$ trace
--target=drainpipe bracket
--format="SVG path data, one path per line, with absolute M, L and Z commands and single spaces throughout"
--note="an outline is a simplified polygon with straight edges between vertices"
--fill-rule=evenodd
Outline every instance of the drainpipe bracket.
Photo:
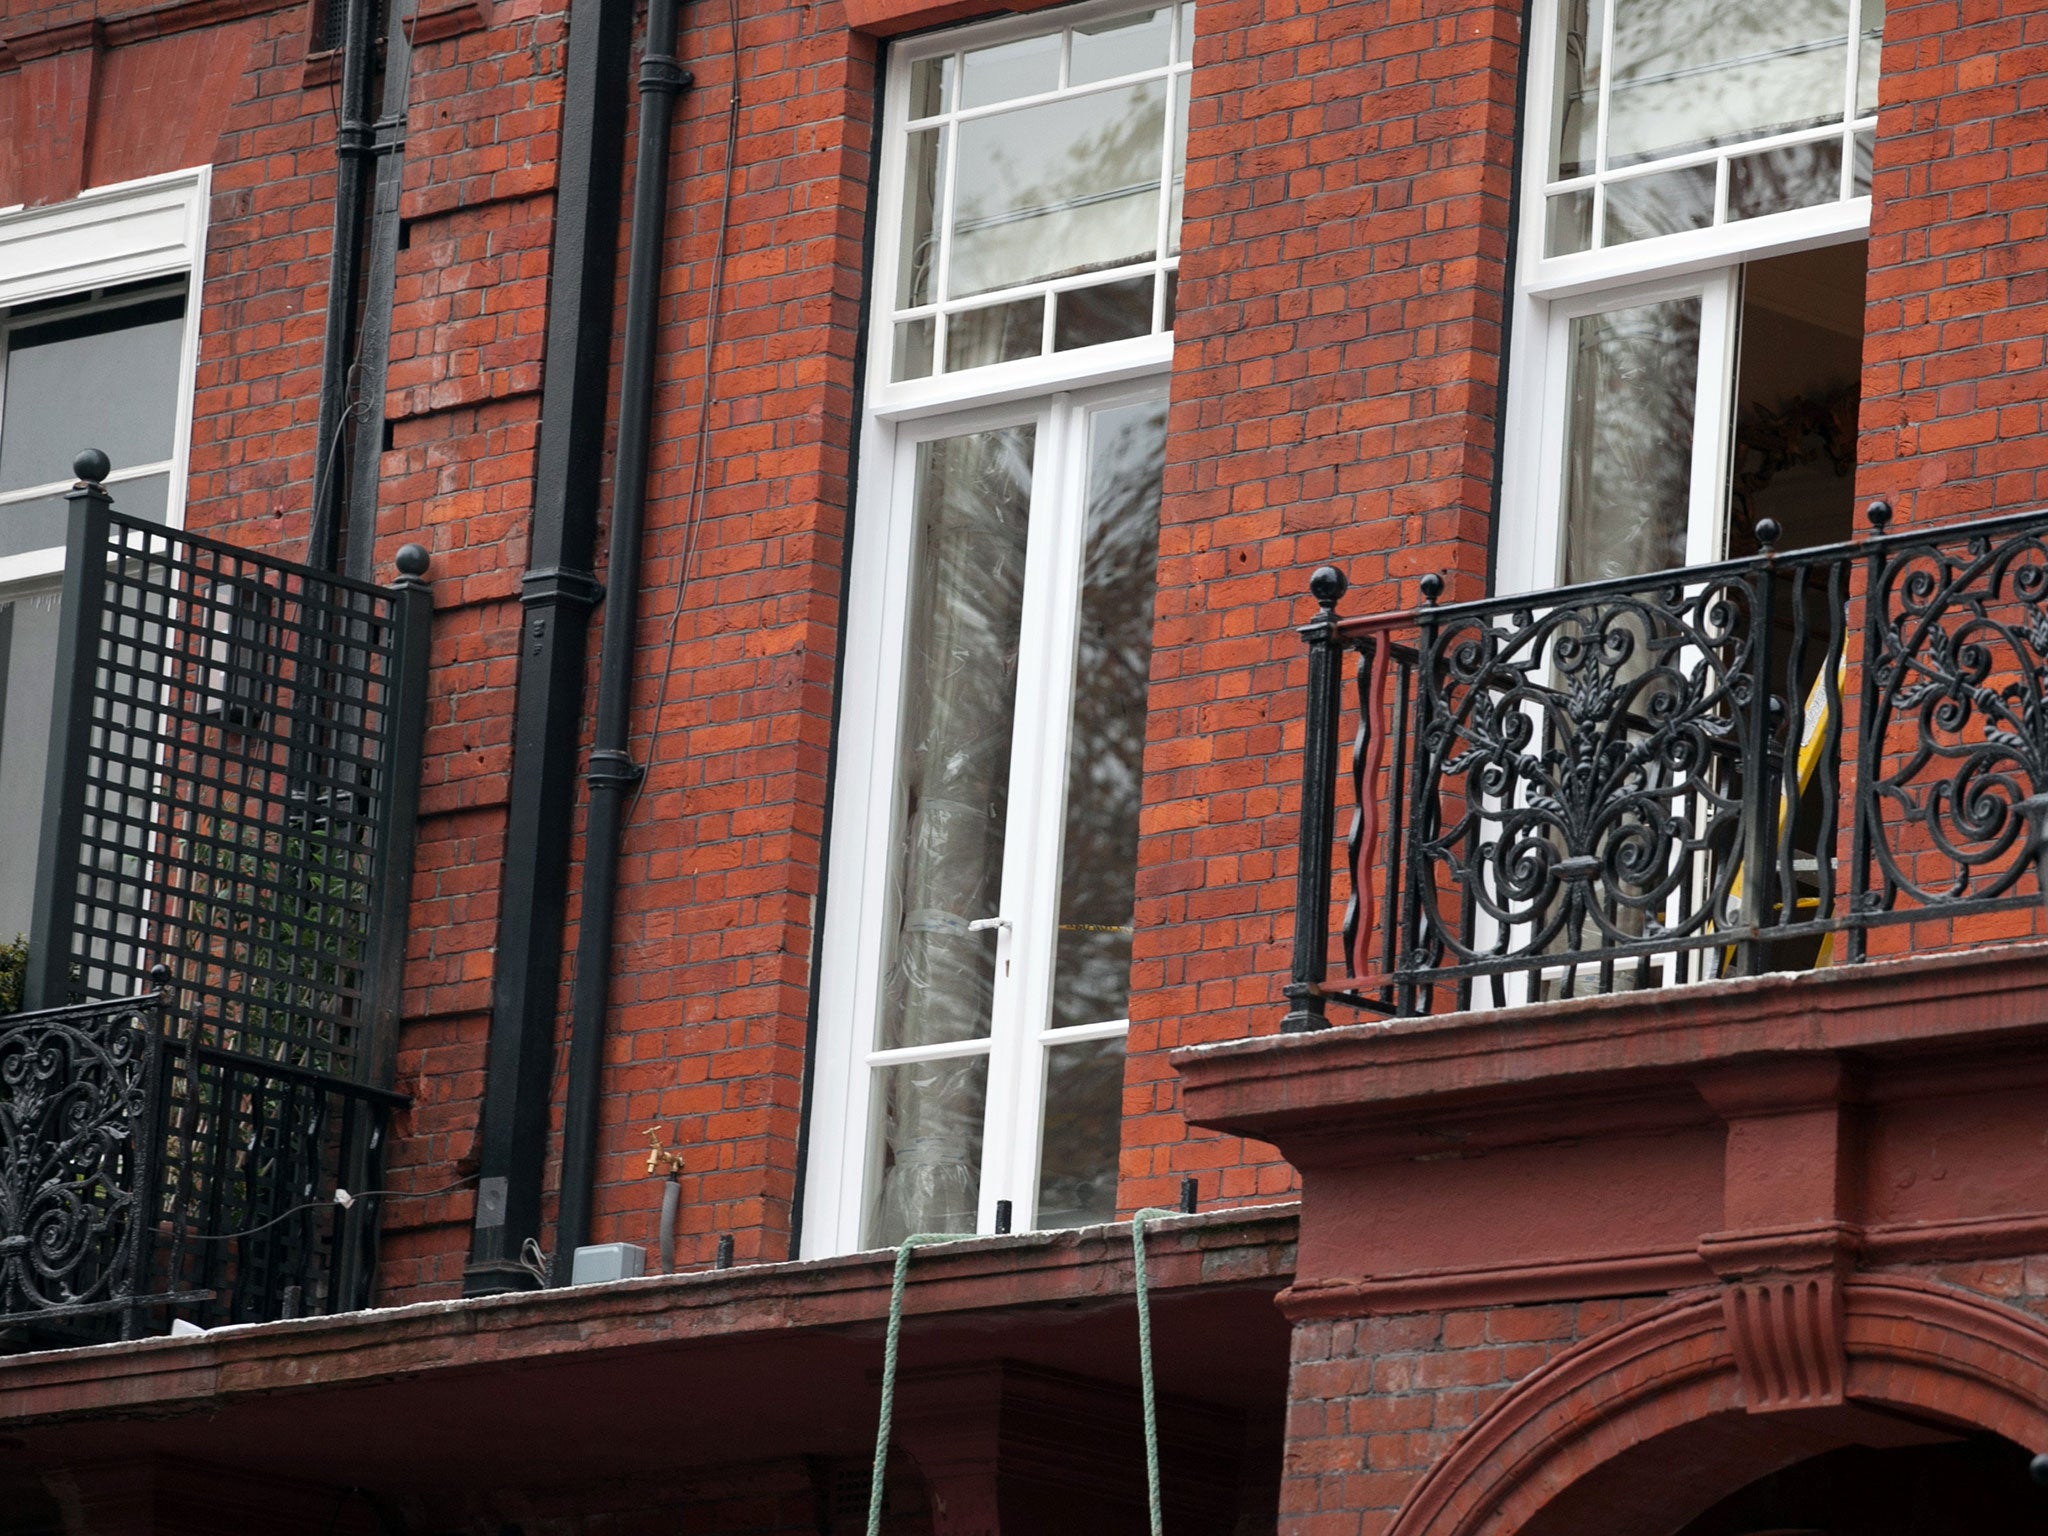
M 645 775 L 646 769 L 633 761 L 624 750 L 596 749 L 590 755 L 586 778 L 591 787 L 610 786 L 629 788 L 637 784 Z

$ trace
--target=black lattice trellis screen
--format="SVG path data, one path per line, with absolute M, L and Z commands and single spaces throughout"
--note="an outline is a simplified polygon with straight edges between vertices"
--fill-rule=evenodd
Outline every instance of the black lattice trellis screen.
M 154 965 L 170 969 L 179 1017 L 194 1022 L 202 1046 L 358 1083 L 388 1083 L 411 855 L 429 598 L 418 569 L 390 590 L 348 580 L 116 512 L 95 486 L 73 491 L 65 592 L 66 617 L 31 957 L 30 1003 L 42 1005 L 149 990 Z

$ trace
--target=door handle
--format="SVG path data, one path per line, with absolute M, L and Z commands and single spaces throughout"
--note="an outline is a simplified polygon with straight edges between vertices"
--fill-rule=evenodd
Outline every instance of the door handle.
M 1005 917 L 996 916 L 972 920 L 967 923 L 967 932 L 978 932 L 990 930 L 1006 930 L 1012 927 L 1011 920 Z

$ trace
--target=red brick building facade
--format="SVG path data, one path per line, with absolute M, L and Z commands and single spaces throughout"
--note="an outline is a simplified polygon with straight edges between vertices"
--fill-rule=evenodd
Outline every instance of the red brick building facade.
M 614 582 L 604 553 L 632 411 L 636 152 L 650 95 L 633 87 L 646 15 L 607 0 L 11 2 L 0 27 L 1 302 L 17 328 L 53 304 L 173 303 L 185 327 L 173 448 L 112 469 L 165 479 L 164 516 L 197 534 L 388 583 L 406 544 L 430 557 L 432 651 L 384 1184 L 373 1312 L 0 1361 L 0 1473 L 25 1531 L 849 1531 L 862 1527 L 890 1244 L 929 1223 L 984 1240 L 917 1259 L 886 1530 L 1143 1529 L 1131 1262 L 1098 1224 L 1194 1196 L 1201 1214 L 1154 1238 L 1169 1525 L 1296 1535 L 1876 1530 L 1929 1487 L 1987 1531 L 2025 1505 L 2024 1451 L 2048 1449 L 2048 1159 L 2037 1122 L 2048 1004 L 2038 953 L 2031 872 L 1986 909 L 1868 933 L 1873 966 L 1758 980 L 1693 929 L 1702 987 L 1586 999 L 1531 959 L 1502 1013 L 1475 989 L 1391 1026 L 1332 1001 L 1329 1033 L 1278 1039 L 1294 970 L 1315 567 L 1341 571 L 1347 619 L 1740 557 L 1848 537 L 1847 507 L 1888 502 L 1894 531 L 1943 529 L 2048 505 L 2048 6 L 1864 1 L 1761 48 L 1764 98 L 1835 92 L 1824 111 L 1742 120 L 1729 55 L 1665 58 L 1642 38 L 1807 25 L 1751 4 L 1697 25 L 1640 0 L 1029 7 L 844 0 L 686 6 L 648 322 L 645 522 L 637 584 Z M 940 774 L 901 790 L 946 693 L 923 647 L 1011 667 L 998 808 L 1013 854 L 978 876 L 902 873 Z M 631 618 L 616 892 L 584 1131 L 570 1045 L 585 912 L 605 622 Z M 897 993 L 920 878 L 944 921 L 995 927 L 979 1043 Z M 994 484 L 1025 442 L 1015 522 L 1071 531 L 909 576 L 927 486 Z M 1141 632 L 1135 697 L 1102 707 L 1111 893 L 1074 893 L 1084 693 L 1119 672 L 1112 605 Z M 1095 587 L 1096 537 L 1113 414 L 1153 457 L 1156 551 Z M 562 1285 L 580 1243 L 659 1245 L 649 1139 L 676 1154 L 676 1276 L 592 1289 Z M 1628 427 L 1651 356 L 1683 355 L 1683 432 L 1646 453 Z M 992 192 L 1044 143 L 1112 169 L 1040 206 Z M 1876 586 L 1860 573 L 1835 590 L 1834 673 L 1859 678 Z M 2004 765 L 1987 848 L 2025 868 L 2020 801 L 2048 787 Z M 30 601 L 56 570 L 34 538 L 0 544 L 0 600 Z M 1786 889 L 1865 825 L 1832 808 L 1817 840 L 1780 839 Z M 1682 926 L 1611 869 L 1621 947 Z M 1115 94 L 1164 155 L 1063 125 Z M 14 471 L 0 419 L 0 519 L 70 472 Z M 1059 932 L 1110 981 L 1068 1009 Z M 1691 874 L 1739 903 L 1745 866 L 1724 841 Z M 1862 730 L 1877 702 L 1842 682 L 1826 730 Z M 1771 470 L 1758 401 L 1797 425 Z M 367 212 L 336 236 L 351 154 Z M 144 201 L 184 233 L 129 239 Z M 1647 534 L 1619 520 L 1634 505 L 1677 509 Z M 1685 139 L 1667 102 L 1719 119 Z M 362 244 L 336 302 L 337 238 Z M 1055 1191 L 1051 1137 L 1081 1148 Z M 1856 780 L 1847 733 L 1821 759 Z

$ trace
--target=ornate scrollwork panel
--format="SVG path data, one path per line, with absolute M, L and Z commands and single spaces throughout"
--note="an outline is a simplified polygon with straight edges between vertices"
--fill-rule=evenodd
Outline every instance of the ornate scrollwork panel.
M 1424 799 L 1415 870 L 1425 942 L 1413 959 L 1439 952 L 1455 964 L 1518 959 L 1553 965 L 1610 947 L 1726 926 L 1741 839 L 1744 765 L 1750 761 L 1754 587 L 1747 576 L 1722 574 L 1700 584 L 1661 578 L 1634 588 L 1448 613 L 1422 658 L 1418 737 Z
M 1909 547 L 1884 558 L 1872 576 L 1870 600 L 1875 606 L 1873 654 L 1866 657 L 1874 700 L 1867 760 L 1874 765 L 1861 796 L 1868 848 L 1878 869 L 1866 907 L 1890 910 L 1902 897 L 1916 905 L 1992 899 L 2009 894 L 2031 867 L 2031 820 L 2048 785 L 2048 545 L 2037 528 L 2003 536 Z

